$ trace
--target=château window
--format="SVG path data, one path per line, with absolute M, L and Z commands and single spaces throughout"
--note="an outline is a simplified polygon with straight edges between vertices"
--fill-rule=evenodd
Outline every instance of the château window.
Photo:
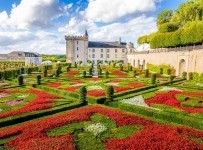
M 115 53 L 117 53 L 117 49 L 115 49 Z
M 78 40 L 77 43 L 78 45 Z
M 109 52 L 109 49 L 107 49 L 107 52 Z
M 79 50 L 78 46 L 77 49 L 78 50 Z
M 123 54 L 125 51 L 125 49 L 122 49 Z
M 79 57 L 77 54 L 77 59 Z
M 110 58 L 110 56 L 111 55 L 107 54 L 107 58 Z
M 101 54 L 101 58 L 103 58 L 103 54 Z
M 92 52 L 95 52 L 95 49 L 92 49 Z
M 103 49 L 101 49 L 101 52 L 103 52 Z
M 95 58 L 95 54 L 92 54 L 92 58 Z

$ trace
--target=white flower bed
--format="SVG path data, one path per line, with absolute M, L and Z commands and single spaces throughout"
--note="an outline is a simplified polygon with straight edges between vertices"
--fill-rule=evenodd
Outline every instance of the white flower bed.
M 84 86 L 86 84 L 84 83 L 81 83 L 77 84 L 71 85 L 71 87 L 78 86 Z
M 18 96 L 18 98 L 25 98 L 29 96 L 27 95 L 22 95 Z
M 152 109 L 161 111 L 161 109 L 151 107 L 146 104 L 142 95 L 134 97 L 133 98 L 125 99 L 124 99 L 119 102 L 130 104 L 133 105 L 136 105 L 149 108 Z
M 0 112 L 2 112 L 4 110 L 0 108 Z
M 115 82 L 110 82 L 105 85 L 118 86 L 119 86 L 119 83 Z
M 87 89 L 88 91 L 93 90 L 102 90 L 104 89 L 100 86 L 91 86 L 87 87 Z
M 120 101 L 123 103 L 125 103 L 135 105 L 144 106 L 145 107 L 149 107 L 145 102 L 143 97 L 140 95 L 141 96 L 132 97 L 134 98 L 124 99 Z
M 90 132 L 95 136 L 96 136 L 101 133 L 107 130 L 107 129 L 103 124 L 99 123 L 95 123 L 95 124 L 90 125 L 85 128 L 84 130 Z
M 174 87 L 168 87 L 166 86 L 164 87 L 163 88 L 158 90 L 159 91 L 181 91 L 179 92 L 183 91 Z

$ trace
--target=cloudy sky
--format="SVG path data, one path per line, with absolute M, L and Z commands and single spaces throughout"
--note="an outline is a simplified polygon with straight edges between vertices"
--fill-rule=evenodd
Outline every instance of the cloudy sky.
M 7 53 L 16 50 L 38 52 L 42 54 L 65 54 L 65 44 L 64 35 L 83 35 L 86 28 L 88 31 L 90 40 L 101 41 L 116 41 L 120 37 L 122 37 L 122 41 L 128 42 L 132 42 L 137 46 L 137 38 L 141 35 L 156 31 L 156 17 L 159 12 L 165 9 L 176 9 L 180 3 L 186 0 L 0 0 L 0 53 Z

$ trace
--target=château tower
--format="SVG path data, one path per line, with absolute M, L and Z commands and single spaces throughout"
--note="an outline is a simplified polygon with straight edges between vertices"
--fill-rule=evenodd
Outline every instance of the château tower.
M 83 64 L 86 64 L 87 62 L 87 58 L 88 42 L 88 34 L 86 29 L 85 32 L 84 36 L 65 36 L 66 44 L 66 62 L 69 63 L 76 63 L 74 62 L 79 63 L 81 60 Z

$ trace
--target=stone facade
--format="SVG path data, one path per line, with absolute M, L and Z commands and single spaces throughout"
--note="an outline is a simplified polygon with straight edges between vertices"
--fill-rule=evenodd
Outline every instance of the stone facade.
M 164 64 L 173 66 L 176 70 L 176 75 L 179 76 L 185 71 L 188 73 L 191 72 L 203 73 L 203 45 L 198 45 L 200 46 L 192 46 L 175 48 L 159 49 L 144 51 L 136 52 L 132 54 L 128 54 L 128 62 L 135 67 L 138 67 L 143 66 L 144 69 L 146 69 L 146 64 L 148 63 L 156 65 Z
M 42 59 L 41 55 L 37 54 L 39 53 L 28 52 L 18 51 L 14 51 L 8 54 L 0 54 L 0 61 L 16 62 L 25 62 L 25 65 L 32 65 L 30 64 L 36 65 L 40 65 L 42 61 Z
M 128 43 L 121 42 L 121 39 L 118 40 L 120 41 L 112 42 L 101 42 L 89 41 L 88 39 L 88 35 L 87 31 L 86 31 L 84 36 L 65 36 L 66 44 L 66 62 L 69 63 L 79 63 L 81 60 L 84 65 L 88 64 L 87 63 L 87 60 L 89 60 L 93 62 L 95 64 L 97 64 L 97 60 L 99 60 L 103 63 L 105 63 L 105 61 L 120 60 L 124 62 L 125 63 L 127 63 L 127 52 L 132 52 L 134 51 L 134 47 L 132 43 L 126 44 Z

